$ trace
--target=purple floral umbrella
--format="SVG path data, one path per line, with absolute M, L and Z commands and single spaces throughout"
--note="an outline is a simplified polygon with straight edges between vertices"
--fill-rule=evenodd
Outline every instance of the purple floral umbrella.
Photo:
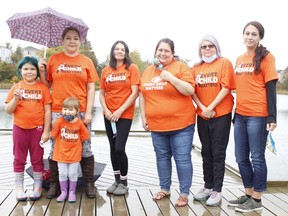
M 26 41 L 32 42 L 43 45 L 46 47 L 54 47 L 62 45 L 61 36 L 64 29 L 68 27 L 76 27 L 80 32 L 82 38 L 82 42 L 86 44 L 86 40 L 88 30 L 88 26 L 79 18 L 74 17 L 63 14 L 54 10 L 49 7 L 43 9 L 35 11 L 23 13 L 16 13 L 6 21 L 10 29 L 11 34 L 11 38 L 20 39 Z M 46 58 L 46 48 L 44 56 Z

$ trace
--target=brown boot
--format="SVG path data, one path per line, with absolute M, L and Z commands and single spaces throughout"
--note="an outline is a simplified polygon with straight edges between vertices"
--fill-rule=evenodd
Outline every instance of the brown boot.
M 50 176 L 50 184 L 48 192 L 47 190 L 46 198 L 48 199 L 52 199 L 58 196 L 59 196 L 60 192 L 59 177 L 57 162 L 52 160 L 53 159 L 47 159 L 49 160 Z
M 86 194 L 88 198 L 95 198 L 96 196 L 97 190 L 94 184 L 94 157 L 93 155 L 91 156 L 86 158 L 82 157 L 80 164 L 81 164 L 82 173 L 86 183 Z

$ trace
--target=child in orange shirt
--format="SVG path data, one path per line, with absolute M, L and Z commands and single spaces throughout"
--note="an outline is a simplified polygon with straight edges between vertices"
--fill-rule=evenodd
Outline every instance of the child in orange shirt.
M 53 155 L 52 159 L 58 162 L 59 178 L 60 183 L 61 195 L 57 198 L 57 202 L 64 202 L 67 197 L 69 188 L 68 202 L 76 202 L 76 190 L 78 174 L 77 173 L 82 154 L 82 142 L 89 141 L 90 137 L 88 130 L 81 119 L 76 116 L 80 110 L 80 102 L 75 98 L 70 97 L 64 100 L 62 107 L 62 116 L 55 121 L 53 128 L 51 132 L 51 136 L 53 151 Z M 68 179 L 69 181 L 69 187 L 68 184 Z
M 13 152 L 14 158 L 13 167 L 15 176 L 16 194 L 16 199 L 19 201 L 24 201 L 28 198 L 23 189 L 24 179 L 24 172 L 27 156 L 29 151 L 31 163 L 33 168 L 33 172 L 34 184 L 33 193 L 29 196 L 30 200 L 36 200 L 40 199 L 42 191 L 42 175 L 44 167 L 43 158 L 44 152 L 43 148 L 39 145 L 40 141 L 45 142 L 49 139 L 49 133 L 51 117 L 51 105 L 52 101 L 49 88 L 37 80 L 39 73 L 38 62 L 36 58 L 28 56 L 26 56 L 19 62 L 17 70 L 18 76 L 24 79 L 12 87 L 9 92 L 5 103 L 5 111 L 9 114 L 13 114 Z

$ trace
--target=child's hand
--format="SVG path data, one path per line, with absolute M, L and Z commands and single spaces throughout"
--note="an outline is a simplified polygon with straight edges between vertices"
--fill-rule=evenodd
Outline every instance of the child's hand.
M 21 93 L 20 84 L 17 85 L 19 86 L 15 89 L 13 94 L 16 101 L 19 101 L 17 100 L 21 99 L 22 95 L 21 97 Z

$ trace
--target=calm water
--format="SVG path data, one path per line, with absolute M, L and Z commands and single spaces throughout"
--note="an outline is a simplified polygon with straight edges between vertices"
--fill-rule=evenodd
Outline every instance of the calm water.
M 276 130 L 272 134 L 273 138 L 276 144 L 277 155 L 272 154 L 268 149 L 266 152 L 266 156 L 268 167 L 268 179 L 271 181 L 288 181 L 288 127 L 288 95 L 277 95 L 277 106 L 278 110 L 277 117 L 277 126 Z M 4 102 L 7 96 L 8 90 L 0 90 L 0 129 L 11 129 L 12 125 L 12 117 L 6 114 L 4 110 Z M 97 91 L 95 98 L 92 126 L 92 130 L 105 130 L 103 117 L 102 113 L 102 109 L 100 105 Z M 227 157 L 226 162 L 233 167 L 237 168 L 234 155 L 234 144 L 233 127 L 231 127 L 230 140 L 227 150 Z M 135 115 L 132 126 L 132 131 L 143 131 L 142 127 L 140 112 L 137 104 Z M 196 130 L 194 138 L 194 142 L 196 145 L 201 146 Z

